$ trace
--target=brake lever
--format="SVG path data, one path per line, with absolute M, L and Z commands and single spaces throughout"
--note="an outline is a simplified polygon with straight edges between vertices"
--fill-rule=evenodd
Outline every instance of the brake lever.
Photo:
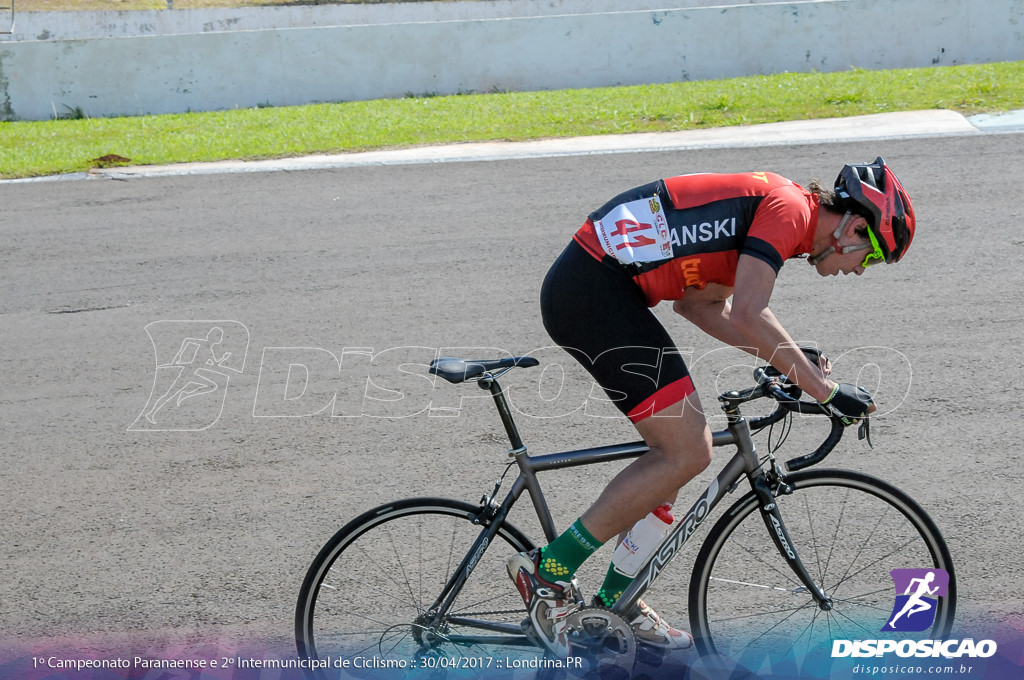
M 790 402 L 799 400 L 803 392 L 795 385 L 788 386 L 797 392 L 793 394 L 784 388 L 785 382 L 785 375 L 779 378 L 774 379 L 766 385 L 769 394 L 778 401 L 782 402 L 786 401 Z
M 865 416 L 861 421 L 858 430 L 858 440 L 866 440 L 869 448 L 873 449 L 873 445 L 871 441 L 870 434 L 869 418 Z

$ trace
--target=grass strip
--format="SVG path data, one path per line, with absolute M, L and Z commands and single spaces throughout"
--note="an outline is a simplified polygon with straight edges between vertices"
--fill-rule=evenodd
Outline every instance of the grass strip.
M 96 161 L 105 156 L 119 156 L 136 165 L 239 159 L 251 160 L 319 153 L 335 153 L 431 144 L 494 140 L 512 140 L 677 130 L 847 116 L 907 110 L 950 109 L 966 114 L 1024 109 L 1024 61 L 975 65 L 875 71 L 859 69 L 832 73 L 791 73 L 708 81 L 562 91 L 473 93 L 448 96 L 414 93 L 401 99 L 115 118 L 78 117 L 38 122 L 0 122 L 0 177 L 29 177 L 81 171 L 115 161 Z

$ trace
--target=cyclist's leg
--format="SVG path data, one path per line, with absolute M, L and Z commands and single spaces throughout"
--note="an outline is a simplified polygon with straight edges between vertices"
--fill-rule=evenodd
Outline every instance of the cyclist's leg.
M 542 289 L 542 308 L 545 326 L 552 337 L 588 370 L 617 406 L 634 424 L 652 449 L 616 477 L 579 521 L 600 544 L 623 532 L 658 505 L 674 499 L 680 487 L 701 472 L 710 462 L 711 436 L 687 370 L 669 335 L 650 311 L 643 294 L 628 272 L 617 266 L 600 262 L 572 243 L 553 266 Z M 648 608 L 642 606 L 633 625 L 672 647 L 688 647 L 689 635 L 673 630 Z M 611 568 L 601 593 L 603 603 L 611 605 L 631 579 L 618 578 Z
M 619 408 L 632 421 L 651 450 L 617 476 L 583 517 L 583 525 L 600 544 L 613 538 L 666 500 L 673 499 L 680 488 L 710 464 L 711 434 L 685 364 L 666 330 L 651 312 L 642 291 L 627 270 L 619 266 L 597 260 L 573 241 L 550 269 L 541 290 L 541 306 L 544 323 L 552 339 L 579 361 Z
M 583 523 L 598 540 L 605 541 L 627 529 L 661 503 L 674 501 L 679 489 L 695 477 L 708 466 L 711 460 L 711 433 L 704 416 L 697 392 L 691 392 L 685 398 L 664 408 L 652 416 L 635 423 L 636 428 L 651 450 L 621 471 L 604 490 L 596 502 L 583 515 Z
M 678 490 L 706 468 L 711 458 L 711 435 L 704 418 L 697 395 L 693 392 L 682 400 L 637 423 L 636 427 L 651 449 L 617 475 L 582 518 L 583 523 L 613 531 L 618 527 L 626 529 L 662 502 L 674 503 Z M 665 650 L 685 650 L 693 646 L 693 635 L 675 628 L 641 600 L 630 612 L 627 618 L 639 642 Z M 598 603 L 611 607 L 635 579 L 617 571 L 613 563 L 608 569 L 597 597 Z

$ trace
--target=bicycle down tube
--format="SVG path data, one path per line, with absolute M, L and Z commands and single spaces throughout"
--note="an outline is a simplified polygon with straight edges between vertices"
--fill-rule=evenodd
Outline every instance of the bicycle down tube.
M 743 400 L 738 394 L 736 400 L 726 400 L 726 410 L 729 420 L 728 428 L 712 433 L 712 447 L 736 446 L 737 451 L 686 514 L 681 522 L 672 529 L 634 580 L 613 607 L 616 612 L 628 612 L 695 531 L 724 497 L 734 489 L 744 475 L 748 477 L 752 488 L 760 500 L 761 512 L 767 530 L 780 554 L 786 559 L 793 572 L 822 608 L 830 608 L 831 602 L 807 572 L 788 533 L 760 463 L 748 421 L 739 414 L 738 406 Z M 558 535 L 537 477 L 538 472 L 635 458 L 650 450 L 644 442 L 606 446 L 530 457 L 519 435 L 503 392 L 494 377 L 484 377 L 480 386 L 490 391 L 513 449 L 508 452 L 520 469 L 520 474 L 495 516 L 496 523 L 502 522 L 524 489 L 529 491 L 539 521 L 548 543 Z M 471 555 L 479 548 L 475 545 Z

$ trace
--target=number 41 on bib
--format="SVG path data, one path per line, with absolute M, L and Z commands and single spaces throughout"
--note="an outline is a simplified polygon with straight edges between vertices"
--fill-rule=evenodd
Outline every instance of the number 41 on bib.
M 666 216 L 659 196 L 622 203 L 606 213 L 603 218 L 594 222 L 595 230 L 603 249 L 608 255 L 625 264 L 660 261 L 673 256 Z

